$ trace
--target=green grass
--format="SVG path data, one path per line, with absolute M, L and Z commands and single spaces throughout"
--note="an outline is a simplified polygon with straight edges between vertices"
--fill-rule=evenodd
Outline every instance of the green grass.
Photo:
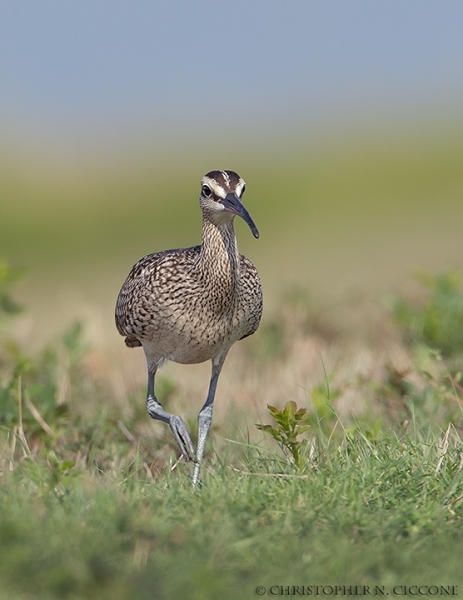
M 398 439 L 386 436 L 372 443 L 360 433 L 319 450 L 304 475 L 298 475 L 279 460 L 256 449 L 240 460 L 232 468 L 216 459 L 210 464 L 200 493 L 192 494 L 190 479 L 183 473 L 164 472 L 153 480 L 142 468 L 104 473 L 94 467 L 64 476 L 51 488 L 47 461 L 27 459 L 11 473 L 4 473 L 0 498 L 1 586 L 9 598 L 31 597 L 50 598 L 215 598 L 254 597 L 255 586 L 290 585 L 462 585 L 461 554 L 463 547 L 463 477 L 461 469 L 461 444 L 452 436 L 444 456 L 437 436 Z
M 321 447 L 312 459 L 305 475 L 300 476 L 279 458 L 258 449 L 250 450 L 232 468 L 214 459 L 205 476 L 201 493 L 191 494 L 191 481 L 184 472 L 164 472 L 153 479 L 145 473 L 138 453 L 133 467 L 104 472 L 96 465 L 62 474 L 52 481 L 50 458 L 27 458 L 3 476 L 1 500 L 1 588 L 14 596 L 15 590 L 36 597 L 64 598 L 131 597 L 252 597 L 255 585 L 338 585 L 461 584 L 463 478 L 461 468 L 461 444 L 452 431 L 445 456 L 438 436 L 417 434 L 401 439 L 385 435 L 373 443 L 359 432 L 334 444 Z
M 349 417 L 339 415 L 334 405 L 340 393 L 328 376 L 310 390 L 309 414 L 282 399 L 283 413 L 271 408 L 277 424 L 289 432 L 291 444 L 280 444 L 237 417 L 220 434 L 212 433 L 204 467 L 201 491 L 191 492 L 191 466 L 181 462 L 175 466 L 171 435 L 165 426 L 153 430 L 139 397 L 130 398 L 126 407 L 116 403 L 107 382 L 92 375 L 85 366 L 86 345 L 83 327 L 74 324 L 54 344 L 33 355 L 11 340 L 12 318 L 9 311 L 0 314 L 3 335 L 0 342 L 0 598 L 14 600 L 35 598 L 52 599 L 255 598 L 257 586 L 264 586 L 270 596 L 280 589 L 271 586 L 379 586 L 393 596 L 394 586 L 463 586 L 463 446 L 461 442 L 463 394 L 446 360 L 422 342 L 410 341 L 411 368 L 402 371 L 389 365 L 382 380 L 358 381 L 360 393 L 369 399 L 369 411 Z M 302 331 L 307 316 L 284 304 L 279 319 L 285 348 L 294 337 L 282 315 L 292 314 Z M 2 293 L 10 310 L 14 275 L 5 266 Z M 175 389 L 164 379 L 162 395 L 168 404 Z M 305 437 L 294 456 L 296 436 Z M 304 429 L 295 427 L 295 416 L 304 421 Z M 222 448 L 214 453 L 212 439 Z

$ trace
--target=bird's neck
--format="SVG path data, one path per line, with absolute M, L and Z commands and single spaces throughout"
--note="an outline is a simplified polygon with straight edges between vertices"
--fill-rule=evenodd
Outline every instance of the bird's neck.
M 204 218 L 202 229 L 201 261 L 204 271 L 210 271 L 214 278 L 221 276 L 234 281 L 238 275 L 239 255 L 233 223 L 233 220 L 226 223 L 216 224 Z

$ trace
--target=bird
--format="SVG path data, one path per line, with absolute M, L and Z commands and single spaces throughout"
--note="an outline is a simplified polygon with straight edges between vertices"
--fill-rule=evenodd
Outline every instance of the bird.
M 257 269 L 247 258 L 239 253 L 234 228 L 234 217 L 239 216 L 246 222 L 255 238 L 259 238 L 259 231 L 242 201 L 246 183 L 236 172 L 229 170 L 212 170 L 202 178 L 199 202 L 202 213 L 202 243 L 193 247 L 160 251 L 145 256 L 134 265 L 121 288 L 116 302 L 115 319 L 118 332 L 125 337 L 125 344 L 130 348 L 141 346 L 144 350 L 148 373 L 146 408 L 151 418 L 168 423 L 184 460 L 194 461 L 193 488 L 198 486 L 206 439 L 212 420 L 213 407 L 218 380 L 227 355 L 234 343 L 255 333 L 260 323 L 263 307 L 262 285 Z M 209 361 L 213 364 L 207 397 L 198 415 L 197 447 L 195 452 L 186 424 L 182 418 L 165 410 L 155 396 L 155 375 L 167 360 L 187 365 Z

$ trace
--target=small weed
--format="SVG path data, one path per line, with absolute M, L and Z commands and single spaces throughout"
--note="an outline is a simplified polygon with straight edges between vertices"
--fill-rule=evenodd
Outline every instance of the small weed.
M 270 415 L 276 420 L 276 426 L 260 424 L 256 425 L 258 429 L 271 435 L 280 445 L 285 450 L 289 451 L 298 469 L 302 470 L 305 463 L 302 453 L 303 448 L 307 445 L 307 440 L 297 440 L 298 437 L 309 429 L 310 425 L 304 422 L 307 418 L 307 409 L 303 408 L 298 409 L 297 404 L 293 401 L 288 401 L 285 405 L 282 410 L 267 404 Z

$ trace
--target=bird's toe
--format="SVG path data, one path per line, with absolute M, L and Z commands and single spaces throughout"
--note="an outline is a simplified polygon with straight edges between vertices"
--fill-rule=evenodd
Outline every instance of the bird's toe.
M 185 423 L 181 417 L 176 415 L 173 415 L 170 420 L 170 426 L 179 447 L 185 459 L 185 460 L 189 460 L 196 461 L 195 451 L 188 431 Z

